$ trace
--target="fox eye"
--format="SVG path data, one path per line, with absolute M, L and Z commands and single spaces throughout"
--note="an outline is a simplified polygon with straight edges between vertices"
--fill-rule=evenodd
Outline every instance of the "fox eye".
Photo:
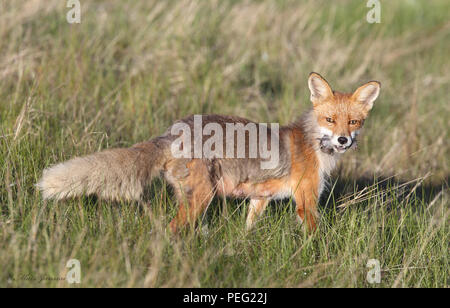
M 326 121 L 330 123 L 334 123 L 334 120 L 332 118 L 328 117 L 327 116 Z
M 350 120 L 349 123 L 351 125 L 355 125 L 359 122 L 356 120 Z

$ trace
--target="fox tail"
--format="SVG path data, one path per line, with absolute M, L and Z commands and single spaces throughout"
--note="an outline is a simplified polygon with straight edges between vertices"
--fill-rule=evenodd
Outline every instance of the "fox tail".
M 54 199 L 59 200 L 84 195 L 96 195 L 103 199 L 118 200 L 140 200 L 143 194 L 145 186 L 149 184 L 154 176 L 158 176 L 164 165 L 166 156 L 164 144 L 155 139 L 126 148 L 112 149 L 82 157 L 77 157 L 44 170 L 43 175 L 36 186 L 42 191 L 44 199 Z

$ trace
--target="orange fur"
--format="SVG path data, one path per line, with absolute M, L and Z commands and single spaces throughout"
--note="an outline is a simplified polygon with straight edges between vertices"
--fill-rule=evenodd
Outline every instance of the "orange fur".
M 170 149 L 176 137 L 170 134 L 170 127 L 164 135 L 136 145 L 128 149 L 114 149 L 80 158 L 76 158 L 45 170 L 38 186 L 43 192 L 45 198 L 61 199 L 85 194 L 95 194 L 103 198 L 140 200 L 146 187 L 154 177 L 162 173 L 175 190 L 179 206 L 178 214 L 170 223 L 171 230 L 176 233 L 180 228 L 189 224 L 193 225 L 198 217 L 207 208 L 215 194 L 226 196 L 250 199 L 250 208 L 246 223 L 248 230 L 254 225 L 256 218 L 260 216 L 271 199 L 280 199 L 293 196 L 296 203 L 296 211 L 301 221 L 305 221 L 310 230 L 315 230 L 317 226 L 317 203 L 326 181 L 341 154 L 354 145 L 355 139 L 380 91 L 380 83 L 373 81 L 369 82 L 360 87 L 353 93 L 347 94 L 333 91 L 327 82 L 319 74 L 311 73 L 308 80 L 313 108 L 297 122 L 281 128 L 279 132 L 279 161 L 277 166 L 270 170 L 259 168 L 260 158 L 174 158 Z M 217 123 L 223 128 L 229 123 L 260 125 L 242 118 L 216 115 L 207 115 L 202 118 L 205 123 Z M 192 128 L 195 117 L 191 116 L 180 121 Z
M 336 157 L 330 158 L 318 150 L 318 142 L 313 138 L 309 128 L 294 125 L 281 131 L 282 136 L 287 136 L 289 153 L 291 159 L 289 172 L 285 176 L 273 178 L 262 181 L 245 181 L 236 183 L 231 176 L 222 176 L 217 185 L 217 192 L 223 196 L 250 198 L 250 207 L 246 223 L 249 230 L 252 226 L 256 218 L 262 214 L 270 199 L 292 195 L 296 203 L 296 212 L 302 222 L 306 220 L 307 227 L 312 231 L 317 228 L 317 202 L 324 185 L 324 177 L 328 176 L 337 161 Z M 329 130 L 333 135 L 354 138 L 353 134 L 361 128 L 373 103 L 370 99 L 375 99 L 378 94 L 379 86 L 379 82 L 370 82 L 359 88 L 353 93 L 342 93 L 333 91 L 326 81 L 319 74 L 311 73 L 310 78 L 311 99 L 313 103 L 312 123 L 305 124 Z M 172 230 L 176 231 L 179 227 L 188 223 L 187 217 L 184 213 L 184 206 L 181 202 L 180 212 L 171 223 Z M 200 178 L 209 176 L 199 168 L 194 170 L 195 174 L 193 178 Z M 190 218 L 194 219 L 200 212 L 196 206 L 192 206 Z M 209 182 L 207 187 L 204 187 L 200 190 L 209 190 Z M 200 208 L 205 207 L 202 202 Z

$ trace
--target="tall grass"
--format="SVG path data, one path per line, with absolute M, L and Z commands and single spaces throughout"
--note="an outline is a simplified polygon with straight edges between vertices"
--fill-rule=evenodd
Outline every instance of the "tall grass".
M 365 1 L 101 1 L 81 0 L 81 24 L 67 24 L 65 0 L 0 1 L 0 265 L 0 286 L 71 286 L 65 281 L 50 280 L 67 274 L 66 262 L 73 257 L 81 261 L 82 286 L 159 287 L 268 287 L 324 286 L 361 287 L 448 287 L 448 223 L 449 129 L 450 30 L 448 1 L 382 1 L 381 24 L 367 24 Z M 306 80 L 310 71 L 321 72 L 338 90 L 351 91 L 364 82 L 373 79 L 382 81 L 382 92 L 368 120 L 357 151 L 346 154 L 333 176 L 330 192 L 321 201 L 322 216 L 318 232 L 309 237 L 295 222 L 292 200 L 273 203 L 252 233 L 244 232 L 248 201 L 215 199 L 195 230 L 188 230 L 178 238 L 167 235 L 166 226 L 177 210 L 174 199 L 164 182 L 156 181 L 150 192 L 148 206 L 126 202 L 114 203 L 87 198 L 62 202 L 44 202 L 34 186 L 44 168 L 59 161 L 111 147 L 128 146 L 159 134 L 176 119 L 192 113 L 218 113 L 239 115 L 259 121 L 289 123 L 310 106 Z M 366 279 L 368 259 L 379 259 L 382 269 L 382 284 L 369 284 Z

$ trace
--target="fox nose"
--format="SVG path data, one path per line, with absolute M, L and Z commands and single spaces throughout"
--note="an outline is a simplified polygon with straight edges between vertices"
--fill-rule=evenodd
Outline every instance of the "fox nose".
M 347 137 L 342 137 L 342 136 L 338 138 L 338 142 L 343 145 L 344 144 L 346 144 L 348 140 Z

